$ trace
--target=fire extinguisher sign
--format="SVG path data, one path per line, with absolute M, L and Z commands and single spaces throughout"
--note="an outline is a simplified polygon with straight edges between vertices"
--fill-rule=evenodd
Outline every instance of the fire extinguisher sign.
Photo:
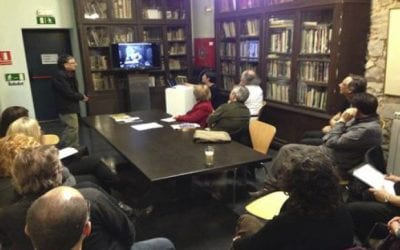
M 0 51 L 0 65 L 11 65 L 12 63 L 11 52 L 9 51 Z

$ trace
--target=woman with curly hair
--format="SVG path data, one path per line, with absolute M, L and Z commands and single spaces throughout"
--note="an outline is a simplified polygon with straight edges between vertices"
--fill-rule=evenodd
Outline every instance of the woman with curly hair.
M 279 188 L 289 194 L 289 198 L 282 207 L 280 214 L 264 225 L 261 221 L 250 215 L 242 215 L 239 219 L 237 226 L 237 232 L 233 242 L 233 249 L 237 250 L 270 249 L 276 250 L 283 249 L 294 249 L 315 250 L 319 249 L 330 250 L 345 249 L 353 245 L 353 225 L 350 215 L 341 202 L 341 196 L 338 176 L 333 167 L 330 160 L 314 151 L 306 157 L 300 151 L 288 156 L 287 164 L 293 165 L 287 168 L 279 182 Z

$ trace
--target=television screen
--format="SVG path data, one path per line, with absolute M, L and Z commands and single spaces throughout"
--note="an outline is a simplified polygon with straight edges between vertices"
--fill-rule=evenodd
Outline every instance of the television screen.
M 117 68 L 130 69 L 147 69 L 156 68 L 160 67 L 160 57 L 159 48 L 157 44 L 151 43 L 120 43 L 112 45 L 112 50 L 113 66 Z

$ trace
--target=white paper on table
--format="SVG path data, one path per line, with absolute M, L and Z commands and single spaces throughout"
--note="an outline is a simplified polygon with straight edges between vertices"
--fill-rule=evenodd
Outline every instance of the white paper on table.
M 60 149 L 59 152 L 59 158 L 60 160 L 70 156 L 74 154 L 78 153 L 78 150 L 74 148 L 70 147 L 65 147 L 67 148 Z
M 171 122 L 175 122 L 176 121 L 173 117 L 169 117 L 167 118 L 161 119 L 161 121 L 171 123 Z
M 359 179 L 372 187 L 376 189 L 382 189 L 382 188 L 391 194 L 395 195 L 394 184 L 394 182 L 385 179 L 385 175 L 380 172 L 369 164 L 366 164 L 362 166 L 353 171 L 353 175 Z
M 176 130 L 181 129 L 190 129 L 199 128 L 200 126 L 199 124 L 195 123 L 182 123 L 178 124 L 172 124 L 171 127 Z
M 136 125 L 132 125 L 131 127 L 136 130 L 140 131 L 145 130 L 157 128 L 161 128 L 164 127 L 160 124 L 155 122 L 150 122 L 152 123 L 147 123 Z
M 132 117 L 128 118 L 118 121 L 119 122 L 123 123 L 138 122 L 143 121 L 138 117 Z

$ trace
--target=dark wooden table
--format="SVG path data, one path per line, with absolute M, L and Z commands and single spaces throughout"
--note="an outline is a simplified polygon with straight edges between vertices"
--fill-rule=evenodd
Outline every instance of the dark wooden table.
M 199 144 L 193 142 L 193 130 L 189 131 L 173 130 L 170 123 L 159 121 L 163 118 L 169 117 L 169 115 L 161 111 L 155 110 L 141 111 L 127 113 L 130 115 L 139 117 L 144 121 L 125 124 L 120 124 L 116 122 L 108 115 L 100 115 L 83 118 L 84 122 L 98 132 L 119 152 L 136 167 L 147 177 L 152 181 L 163 180 L 176 177 L 230 169 L 245 164 L 260 162 L 267 159 L 266 155 L 257 152 L 248 147 L 235 142 L 220 144 L 211 144 L 215 147 L 214 164 L 211 168 L 205 165 L 204 149 L 208 144 Z M 161 128 L 157 128 L 148 130 L 140 131 L 135 130 L 130 126 L 148 122 L 156 122 L 164 126 Z

